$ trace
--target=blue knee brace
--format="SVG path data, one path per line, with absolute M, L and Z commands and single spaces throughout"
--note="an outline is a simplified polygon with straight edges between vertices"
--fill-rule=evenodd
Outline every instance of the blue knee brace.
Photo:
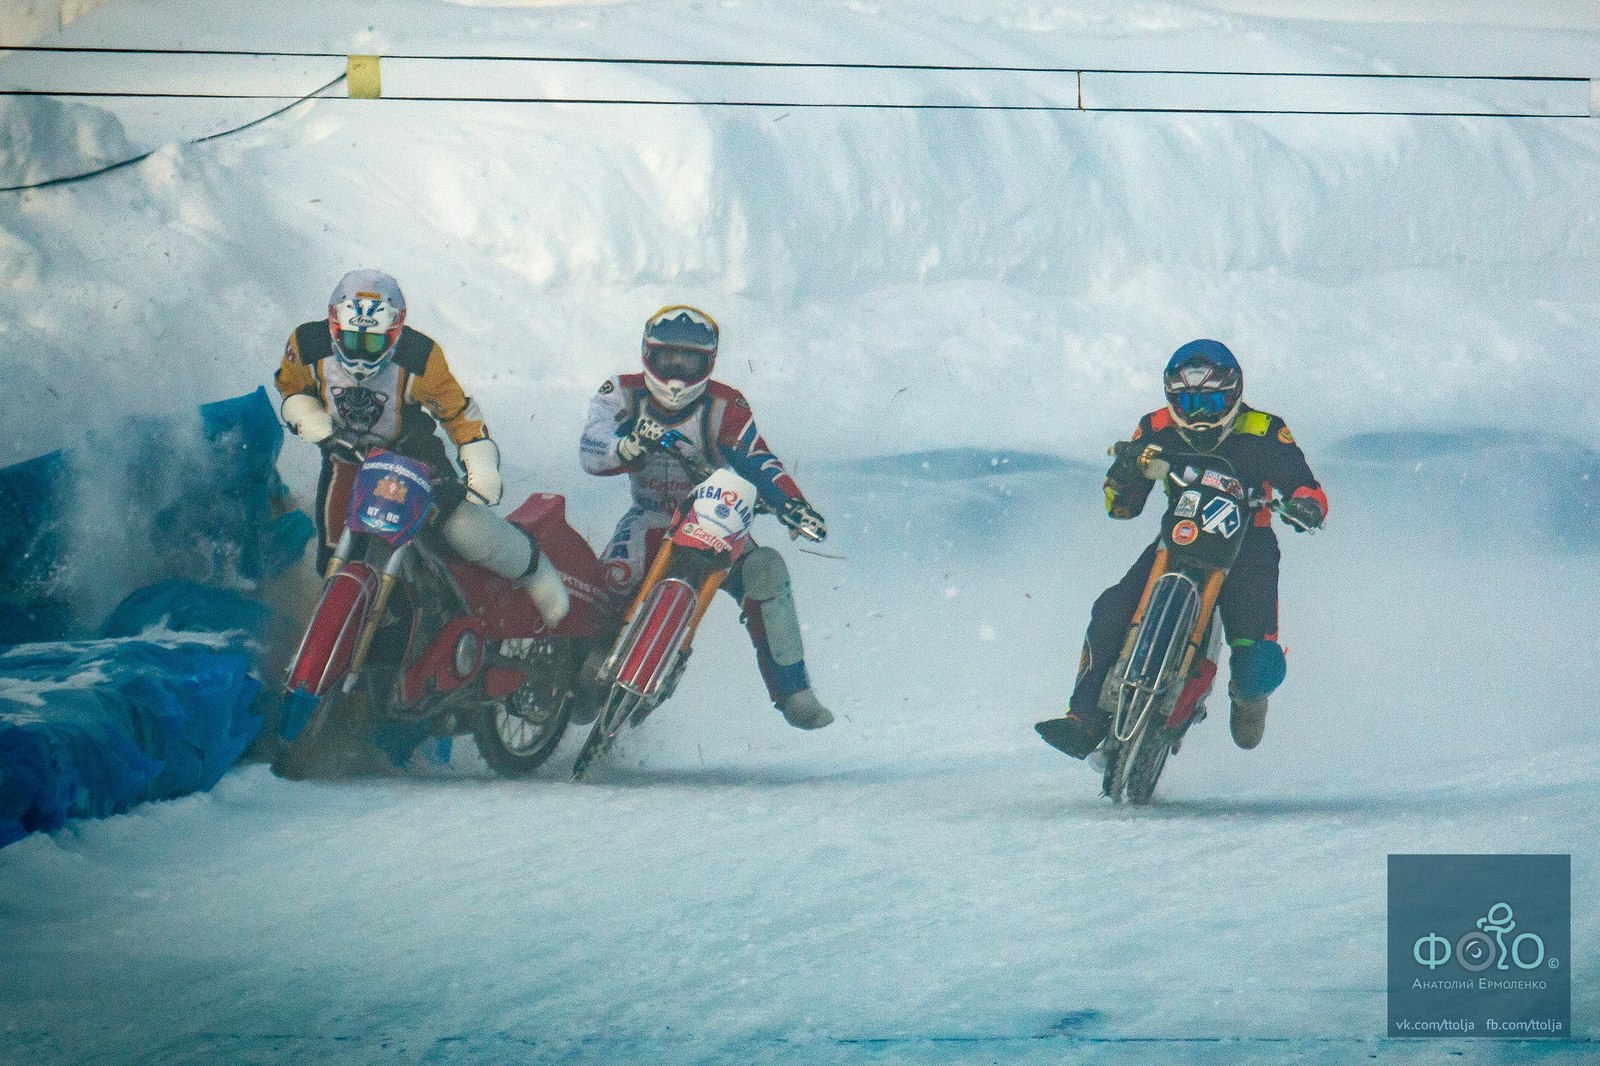
M 1242 699 L 1256 699 L 1270 695 L 1285 680 L 1287 665 L 1284 650 L 1275 640 L 1241 640 L 1233 644 L 1230 659 L 1230 673 L 1234 692 Z

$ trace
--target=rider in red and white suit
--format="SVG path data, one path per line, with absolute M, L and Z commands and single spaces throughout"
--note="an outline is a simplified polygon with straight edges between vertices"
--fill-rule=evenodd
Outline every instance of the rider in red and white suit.
M 711 379 L 720 331 L 712 317 L 690 306 L 671 306 L 659 311 L 647 321 L 643 342 L 643 373 L 619 374 L 605 381 L 591 402 L 580 450 L 583 469 L 598 476 L 628 474 L 633 500 L 601 557 L 608 588 L 619 598 L 631 596 L 641 582 L 678 506 L 694 487 L 678 462 L 655 445 L 667 431 L 675 431 L 711 465 L 730 469 L 755 485 L 762 501 L 793 528 L 806 528 L 817 540 L 826 535 L 826 525 L 758 433 L 749 404 L 738 390 Z M 735 565 L 723 587 L 738 599 L 770 697 L 789 723 L 805 730 L 827 726 L 833 717 L 811 690 L 786 563 L 773 548 L 752 546 Z

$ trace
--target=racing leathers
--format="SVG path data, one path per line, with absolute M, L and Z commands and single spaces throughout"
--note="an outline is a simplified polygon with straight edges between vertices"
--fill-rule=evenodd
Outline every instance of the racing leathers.
M 1220 590 L 1217 602 L 1230 650 L 1230 671 L 1235 698 L 1263 699 L 1282 681 L 1285 665 L 1278 639 L 1278 582 L 1280 554 L 1269 510 L 1257 508 L 1241 542 L 1239 553 Z M 1132 437 L 1134 443 L 1159 447 L 1164 455 L 1187 453 L 1216 454 L 1230 463 L 1246 490 L 1265 499 L 1275 492 L 1290 500 L 1307 500 L 1321 518 L 1327 516 L 1328 500 L 1289 429 L 1280 417 L 1242 405 L 1220 442 L 1203 450 L 1184 435 L 1165 406 L 1142 418 Z M 1098 705 L 1106 675 L 1117 659 L 1148 578 L 1158 544 L 1152 542 L 1119 582 L 1108 589 L 1094 602 L 1068 716 L 1081 721 L 1088 744 L 1106 735 L 1110 715 Z M 1146 474 L 1121 475 L 1119 462 L 1108 475 L 1104 489 L 1108 515 L 1128 520 L 1140 514 L 1155 483 Z
M 536 548 L 523 533 L 490 509 L 501 497 L 497 451 L 476 404 L 468 398 L 450 370 L 441 347 L 422 332 L 404 326 L 392 358 L 376 373 L 358 382 L 334 355 L 326 318 L 297 326 L 289 339 L 274 383 L 282 396 L 284 421 L 301 437 L 325 447 L 317 491 L 318 569 L 324 571 L 344 529 L 359 457 L 328 446 L 342 438 L 377 445 L 427 464 L 433 471 L 439 527 L 447 544 L 459 555 L 514 581 L 532 573 L 540 558 Z M 464 484 L 459 478 L 435 430 L 441 425 L 455 446 L 467 472 Z
M 627 440 L 642 417 L 678 432 L 708 465 L 729 468 L 755 486 L 762 501 L 777 513 L 790 501 L 804 502 L 804 496 L 757 430 L 750 406 L 739 390 L 713 380 L 701 396 L 677 411 L 664 410 L 651 396 L 642 373 L 616 375 L 604 382 L 592 400 L 579 450 L 584 471 L 601 476 L 628 475 L 633 500 L 600 558 L 607 588 L 620 602 L 635 593 L 662 542 L 677 507 L 695 488 L 678 461 L 661 449 L 649 449 L 627 463 Z M 787 570 L 780 555 L 751 541 L 722 586 L 739 602 L 769 695 L 789 717 L 786 701 L 810 688 Z

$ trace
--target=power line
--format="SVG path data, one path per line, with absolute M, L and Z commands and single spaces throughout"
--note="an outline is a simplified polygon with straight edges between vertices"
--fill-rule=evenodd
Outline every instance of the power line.
M 73 183 L 86 180 L 136 164 L 153 155 L 156 148 L 134 156 L 84 173 L 53 178 L 27 184 L 5 187 L 0 187 L 0 192 L 17 192 Z M 195 139 L 188 143 L 199 144 L 219 139 L 239 133 L 272 119 L 334 87 L 345 79 L 345 73 L 340 75 L 304 96 L 294 98 L 287 104 L 269 113 L 232 128 Z
M 1589 119 L 1590 112 L 1566 111 L 1515 112 L 1499 110 L 1355 110 L 1349 109 L 1196 107 L 1081 104 L 908 103 L 850 101 L 739 100 L 657 99 L 604 97 L 421 95 L 385 93 L 378 101 L 403 102 L 672 107 L 755 108 L 811 110 L 1090 113 L 1278 116 Z M 289 100 L 296 103 L 304 99 L 277 94 L 192 93 L 149 91 L 90 91 L 0 90 L 0 96 L 36 97 L 41 96 L 105 99 L 171 99 L 261 101 Z
M 1099 68 L 976 64 L 697 59 L 648 57 L 603 57 L 546 55 L 382 53 L 384 60 L 455 62 L 511 62 L 557 64 L 772 69 L 1051 74 L 1065 75 L 1092 74 L 1233 77 L 1519 82 L 1586 83 L 1591 79 L 1586 75 L 1456 74 L 1329 71 L 1261 71 L 1117 67 Z M 198 56 L 345 60 L 350 53 L 338 52 L 53 45 L 0 45 L 0 51 L 163 56 Z

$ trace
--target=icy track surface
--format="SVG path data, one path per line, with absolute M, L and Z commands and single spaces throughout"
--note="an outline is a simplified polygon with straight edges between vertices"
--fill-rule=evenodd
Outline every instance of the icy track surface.
M 971 481 L 850 478 L 865 507 L 837 513 L 841 562 L 790 551 L 821 693 L 843 714 L 818 735 L 789 730 L 766 704 L 730 603 L 713 608 L 682 689 L 584 786 L 566 781 L 575 735 L 535 781 L 495 782 L 469 752 L 429 778 L 295 786 L 250 767 L 203 795 L 12 846 L 0 859 L 0 1026 L 7 1062 L 220 1062 L 1108 1062 L 1243 1063 L 1393 1061 L 1581 1061 L 1592 1052 L 1600 929 L 1593 907 L 1574 907 L 1574 1017 L 1584 1042 L 1559 1046 L 1383 1041 L 1386 854 L 1491 850 L 1574 853 L 1574 901 L 1593 899 L 1600 749 L 1588 740 L 1582 696 L 1533 679 L 1584 653 L 1585 636 L 1538 640 L 1497 633 L 1486 614 L 1581 616 L 1600 571 L 1593 557 L 1551 554 L 1515 565 L 1459 596 L 1459 577 L 1494 557 L 1421 526 L 1404 531 L 1441 548 L 1403 575 L 1361 545 L 1401 534 L 1354 500 L 1337 531 L 1285 541 L 1285 624 L 1294 664 L 1261 750 L 1234 751 L 1221 712 L 1194 730 L 1149 810 L 1116 810 L 1097 797 L 1098 779 L 1036 741 L 1030 723 L 1055 711 L 1075 663 L 1077 634 L 1089 602 L 1151 534 L 1097 515 L 1097 478 L 1071 469 Z M 1456 665 L 1375 653 L 1423 623 Z M 1065 560 L 1030 534 L 1051 517 L 1095 562 Z M 1564 567 L 1575 590 L 1553 596 L 1532 590 L 1543 567 Z M 1592 658 L 1575 672 L 1580 693 L 1600 682 Z M 822 498 L 843 499 L 846 481 L 819 476 Z M 881 526 L 881 513 L 908 517 L 910 534 Z
M 592 390 L 637 357 L 639 324 L 663 303 L 702 303 L 725 327 L 719 375 L 747 392 L 771 441 L 830 520 L 829 560 L 787 546 L 815 679 L 840 721 L 817 735 L 787 729 L 766 701 L 731 603 L 714 606 L 681 690 L 583 787 L 564 781 L 578 737 L 531 783 L 494 782 L 466 751 L 448 768 L 398 781 L 296 787 L 249 767 L 200 795 L 0 851 L 0 1064 L 549 1062 L 736 1063 L 1571 1061 L 1593 1058 L 1600 1019 L 1600 756 L 1592 721 L 1600 679 L 1596 339 L 1600 334 L 1600 122 L 659 108 L 603 109 L 322 101 L 206 146 L 181 142 L 261 114 L 259 105 L 0 104 L 0 184 L 77 170 L 165 143 L 149 161 L 93 181 L 0 199 L 0 463 L 81 441 L 85 428 L 243 393 L 266 381 L 294 324 L 319 316 L 332 283 L 354 265 L 389 268 L 487 416 L 507 460 L 508 504 L 534 488 L 567 492 L 578 527 L 598 545 L 624 505 L 624 487 L 578 474 L 575 443 Z M 73 23 L 63 37 L 80 44 L 1128 67 L 1600 75 L 1600 24 L 1591 1 L 1551 0 L 1543 23 L 1492 0 L 1227 0 L 575 2 L 113 0 Z M 1107 522 L 1097 489 L 1105 448 L 1156 403 L 1157 369 L 1178 342 L 1217 335 L 1241 353 L 1252 403 L 1285 416 L 1329 489 L 1334 515 L 1324 535 L 1284 538 L 1282 630 L 1292 663 L 1259 751 L 1236 752 L 1217 704 L 1171 763 L 1151 810 L 1110 809 L 1091 775 L 1037 741 L 1031 723 L 1061 711 L 1090 603 L 1153 536 L 1154 521 Z M 1390 852 L 1571 852 L 1577 1043 L 1385 1041 L 1385 859 Z M 798 87 L 825 98 L 1030 103 L 1061 85 L 815 73 Z M 528 73 L 526 89 L 708 98 L 734 86 L 695 68 Z M 946 448 L 1035 452 L 1035 462 L 962 473 L 903 454 Z M 300 94 L 338 74 L 339 60 L 283 65 L 264 88 Z M 314 450 L 289 443 L 284 474 L 309 493 Z M 86 502 L 79 523 L 106 532 L 123 520 Z M 6 54 L 0 73 L 23 81 L 44 62 Z M 246 76 L 229 64 L 195 84 Z

